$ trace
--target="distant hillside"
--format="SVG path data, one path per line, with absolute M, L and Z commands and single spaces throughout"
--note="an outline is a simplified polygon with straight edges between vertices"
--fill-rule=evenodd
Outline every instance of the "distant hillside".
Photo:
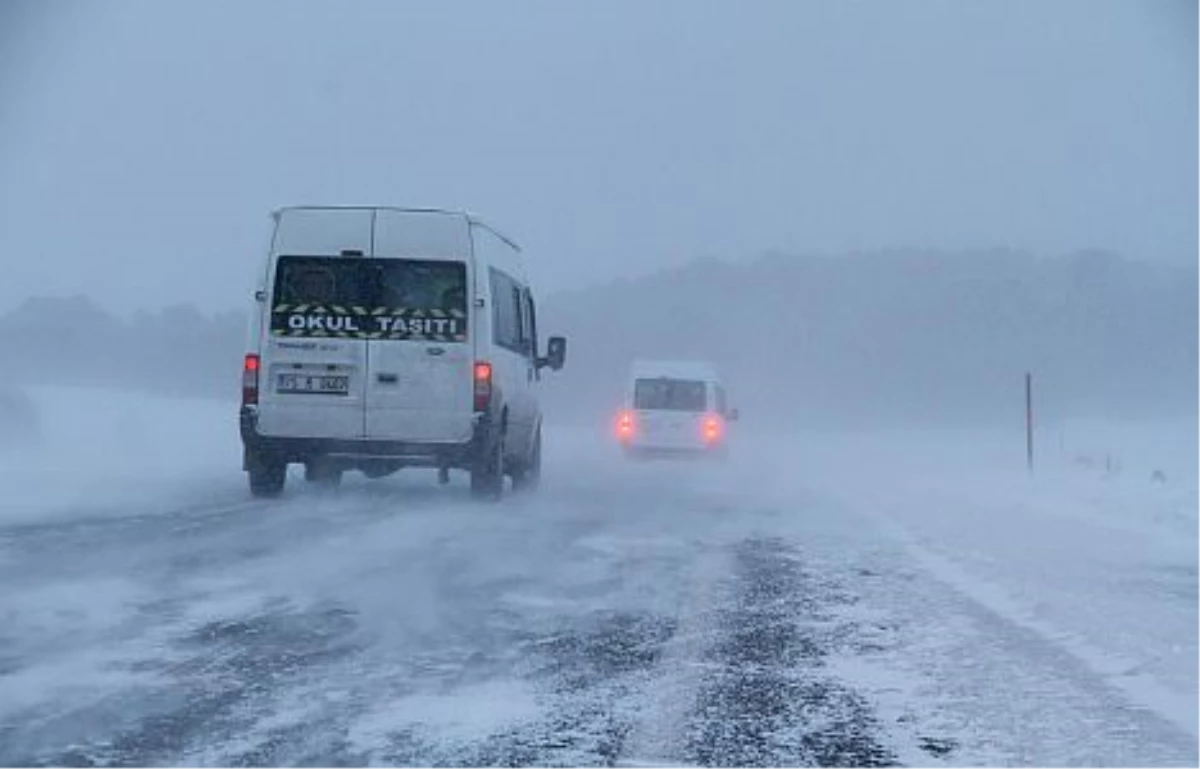
M 629 361 L 636 356 L 712 359 L 725 371 L 733 399 L 749 421 L 802 426 L 863 426 L 914 421 L 959 424 L 1021 419 L 1023 372 L 1034 371 L 1040 417 L 1195 414 L 1197 403 L 1198 270 L 1147 265 L 1097 251 L 1048 260 L 1006 251 L 949 254 L 916 250 L 823 258 L 775 255 L 738 265 L 708 260 L 641 279 L 547 297 L 538 320 L 543 334 L 564 332 L 570 339 L 568 368 L 546 378 L 547 403 L 556 419 L 603 423 L 619 402 Z M 85 298 L 32 299 L 0 319 L 0 354 L 7 383 L 109 384 L 154 391 L 236 397 L 246 323 L 240 312 L 209 316 L 183 305 L 119 320 Z
M 545 306 L 543 329 L 565 332 L 571 339 L 569 370 L 548 386 L 556 409 L 567 413 L 612 408 L 620 396 L 625 370 L 632 356 L 710 358 L 721 366 L 748 420 L 816 425 L 869 425 L 884 422 L 976 423 L 1021 417 L 1024 371 L 1035 373 L 1039 411 L 1045 417 L 1195 412 L 1197 399 L 1197 270 L 1137 264 L 1103 252 L 1086 252 L 1051 260 L 1005 251 L 953 254 L 918 251 L 894 251 L 829 258 L 772 255 L 744 265 L 704 261 L 642 280 L 554 296 Z
M 152 312 L 139 312 L 129 323 L 118 319 L 84 296 L 61 298 L 32 298 L 0 319 L 0 360 L 5 361 L 6 384 L 47 383 L 130 387 L 149 391 L 236 398 L 246 329 L 245 317 L 236 312 L 209 317 L 184 304 Z

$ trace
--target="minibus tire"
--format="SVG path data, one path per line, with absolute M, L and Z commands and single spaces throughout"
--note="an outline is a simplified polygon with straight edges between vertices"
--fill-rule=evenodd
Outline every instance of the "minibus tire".
M 249 463 L 248 475 L 250 490 L 253 496 L 263 498 L 275 497 L 281 494 L 285 486 L 287 474 L 287 467 L 286 463 L 255 458 L 255 460 Z
M 502 498 L 504 486 L 504 441 L 502 436 L 492 442 L 487 451 L 481 456 L 476 458 L 475 463 L 470 472 L 470 484 L 472 497 L 479 500 L 488 501 L 497 501 Z
M 542 459 L 542 437 L 540 427 L 535 434 L 531 451 L 529 457 L 523 465 L 512 474 L 513 486 L 515 491 L 531 492 L 536 490 L 540 483 Z

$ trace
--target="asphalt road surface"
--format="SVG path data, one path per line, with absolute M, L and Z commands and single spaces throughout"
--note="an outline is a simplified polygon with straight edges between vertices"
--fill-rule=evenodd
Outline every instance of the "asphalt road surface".
M 316 491 L 294 477 L 283 499 L 256 503 L 231 486 L 182 504 L 12 524 L 0 530 L 0 763 L 32 765 L 756 765 L 1188 764 L 1198 760 L 1195 736 L 1139 706 L 1058 646 L 997 614 L 928 572 L 885 530 L 828 495 L 800 492 L 782 500 L 756 494 L 752 475 L 724 466 L 621 466 L 615 463 L 583 472 L 554 472 L 535 496 L 511 496 L 498 504 L 473 504 L 461 483 L 439 488 L 430 475 L 413 473 L 375 482 L 350 479 L 339 491 Z

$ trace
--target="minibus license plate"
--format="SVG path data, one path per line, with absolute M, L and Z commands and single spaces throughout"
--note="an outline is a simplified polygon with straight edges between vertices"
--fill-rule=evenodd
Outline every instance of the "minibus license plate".
M 347 395 L 349 388 L 349 376 L 319 375 L 284 373 L 278 376 L 277 391 L 281 393 L 316 394 Z

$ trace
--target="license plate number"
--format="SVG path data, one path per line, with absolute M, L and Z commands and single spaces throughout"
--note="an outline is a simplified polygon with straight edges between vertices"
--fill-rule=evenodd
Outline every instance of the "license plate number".
M 347 395 L 349 388 L 349 377 L 342 375 L 325 375 L 286 373 L 278 375 L 277 391 L 281 393 Z

